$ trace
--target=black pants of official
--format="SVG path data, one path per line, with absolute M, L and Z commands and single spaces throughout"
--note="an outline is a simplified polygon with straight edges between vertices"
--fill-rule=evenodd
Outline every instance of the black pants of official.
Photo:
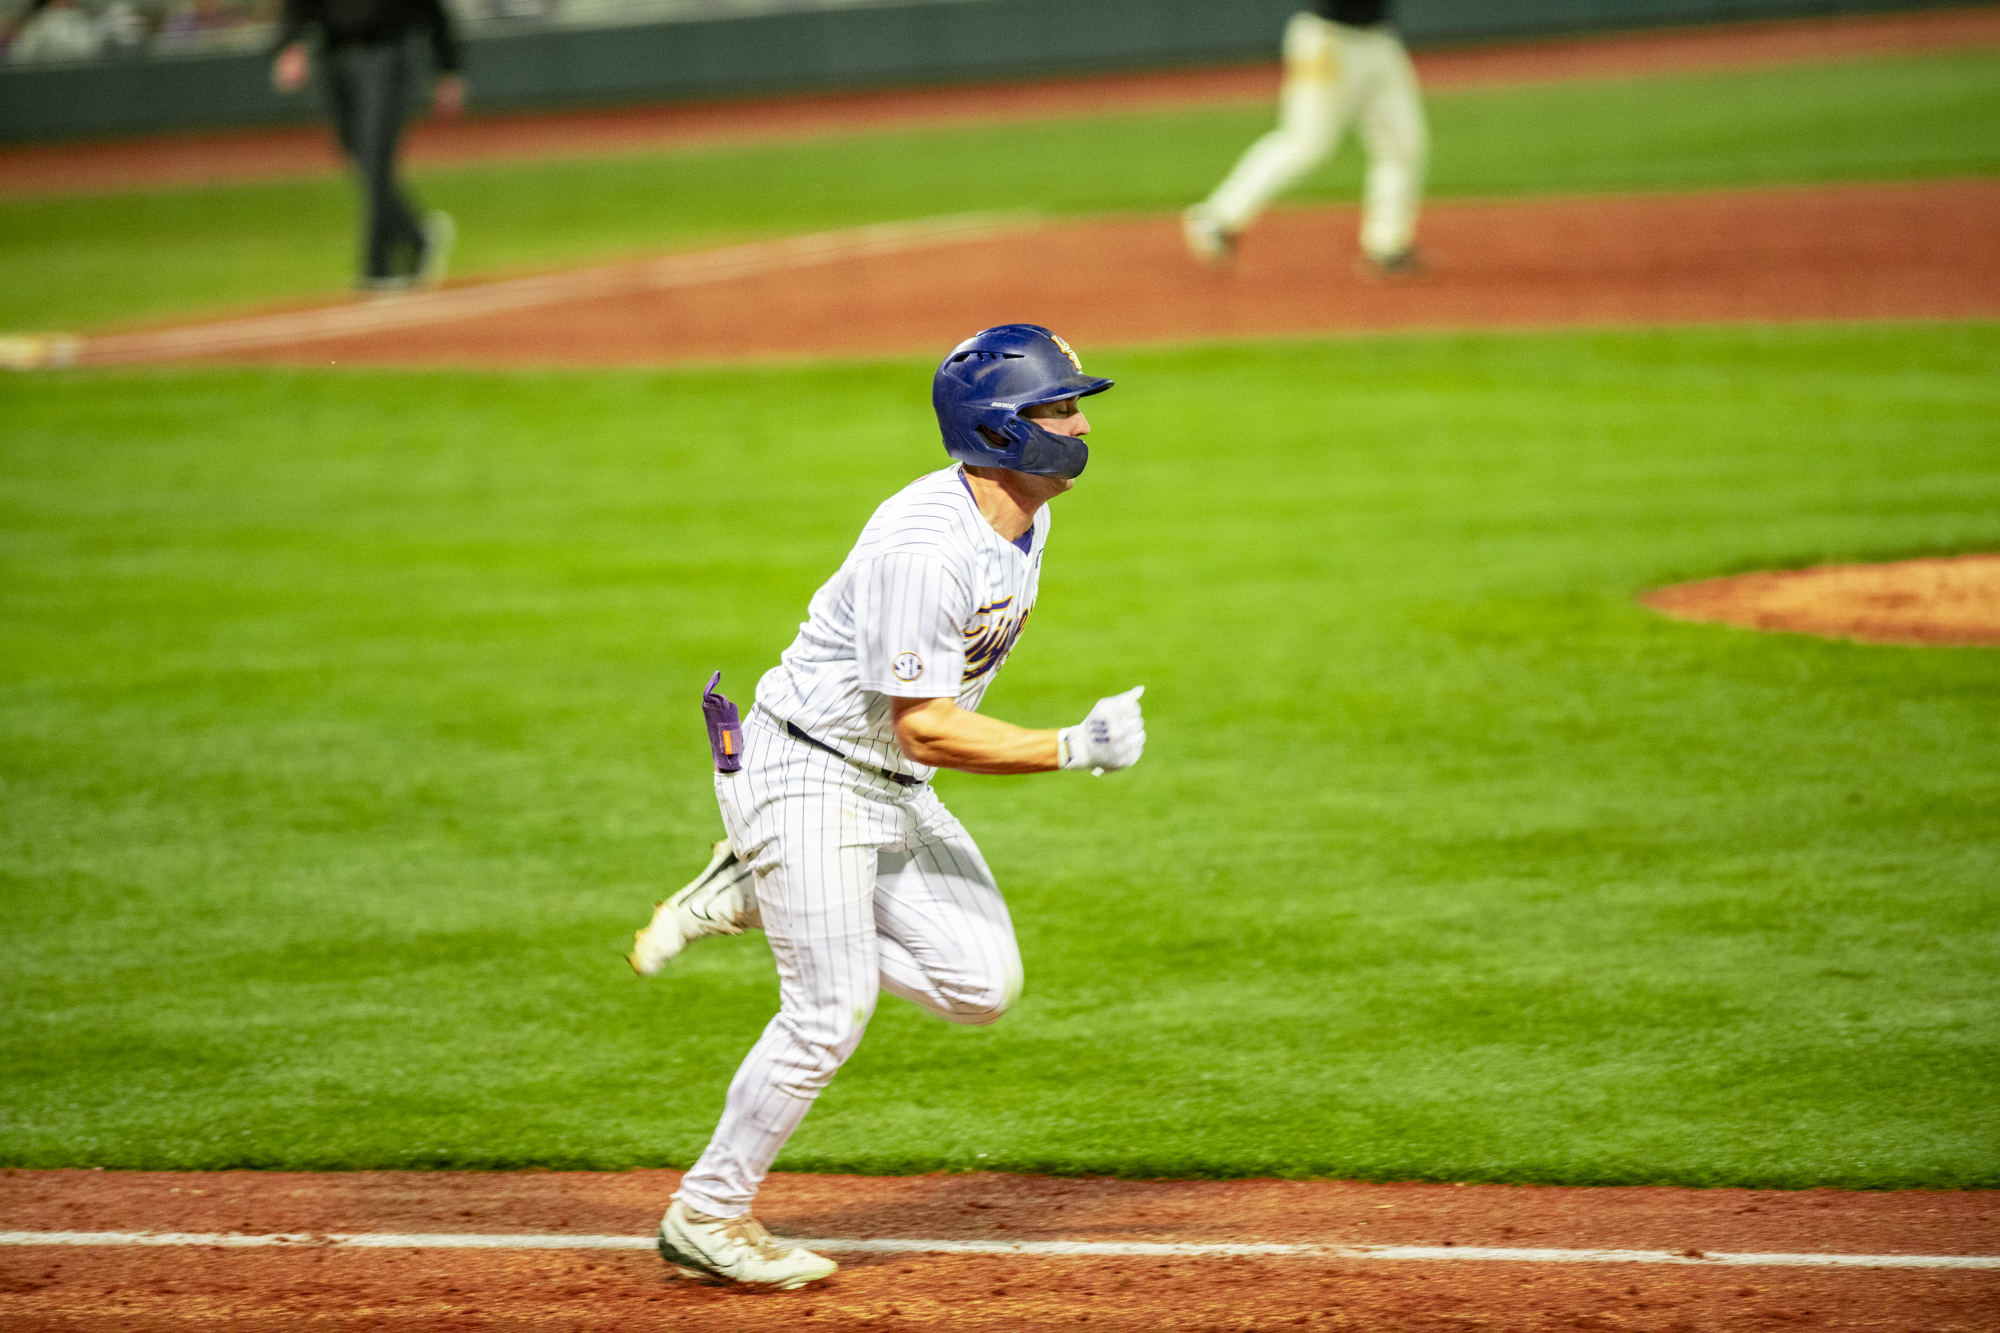
M 335 127 L 342 147 L 355 166 L 364 193 L 365 211 L 362 235 L 362 275 L 365 280 L 408 276 L 419 270 L 425 238 L 410 202 L 396 181 L 396 158 L 404 122 L 409 61 L 404 43 L 336 48 L 327 53 L 326 63 Z

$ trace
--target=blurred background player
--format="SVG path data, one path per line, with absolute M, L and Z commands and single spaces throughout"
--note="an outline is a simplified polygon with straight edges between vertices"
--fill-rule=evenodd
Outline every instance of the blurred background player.
M 456 229 L 449 215 L 432 211 L 421 224 L 396 179 L 396 157 L 403 127 L 409 71 L 407 39 L 416 29 L 427 33 L 436 70 L 433 104 L 436 115 L 453 119 L 462 112 L 465 93 L 457 38 L 441 0 L 286 0 L 274 52 L 273 83 L 280 91 L 295 92 L 304 86 L 311 67 L 304 33 L 315 26 L 320 32 L 323 64 L 335 127 L 342 148 L 355 165 L 364 193 L 361 274 L 357 285 L 364 290 L 391 291 L 441 282 Z
M 1255 142 L 1211 196 L 1183 213 L 1184 234 L 1191 253 L 1218 268 L 1232 259 L 1237 235 L 1257 217 L 1269 200 L 1324 160 L 1337 146 L 1348 124 L 1356 123 L 1368 161 L 1360 242 L 1364 270 L 1385 275 L 1412 274 L 1420 268 L 1413 242 L 1427 165 L 1428 135 L 1420 94 L 1408 55 L 1389 20 L 1390 0 L 1314 0 L 1314 9 L 1294 14 L 1283 37 L 1284 74 L 1278 127 Z
M 31 0 L 29 7 L 18 19 L 11 22 L 0 21 L 0 47 L 4 47 L 9 61 L 15 63 L 90 59 L 99 53 L 101 45 L 99 33 L 89 14 L 72 0 Z

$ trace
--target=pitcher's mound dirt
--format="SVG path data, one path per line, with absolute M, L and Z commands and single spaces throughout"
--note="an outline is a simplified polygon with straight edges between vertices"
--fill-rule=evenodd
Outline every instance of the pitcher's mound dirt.
M 1881 644 L 1958 645 L 2000 645 L 2000 555 L 1968 555 L 1877 564 L 1833 565 L 1790 571 L 1756 573 L 1669 586 L 1641 598 L 1643 603 L 1674 619 L 1730 623 L 1763 630 L 1796 632 Z

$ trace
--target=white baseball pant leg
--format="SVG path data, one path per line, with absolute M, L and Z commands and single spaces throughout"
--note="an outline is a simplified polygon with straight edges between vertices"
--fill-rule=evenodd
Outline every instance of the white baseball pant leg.
M 1364 190 L 1364 212 L 1359 241 L 1365 253 L 1379 261 L 1408 250 L 1413 243 L 1427 176 L 1429 143 L 1427 123 L 1413 67 L 1399 39 L 1391 31 L 1342 29 L 1343 43 L 1354 49 L 1347 58 L 1358 67 L 1365 66 L 1367 86 L 1359 99 L 1359 133 L 1368 161 Z
M 1428 132 L 1414 70 L 1398 37 L 1388 29 L 1361 29 L 1333 23 L 1303 11 L 1288 21 L 1283 48 L 1285 68 L 1278 127 L 1255 142 L 1202 207 L 1228 232 L 1240 232 L 1256 219 L 1270 200 L 1327 158 L 1350 123 L 1357 123 L 1368 158 L 1361 239 L 1363 250 L 1379 260 L 1408 248 L 1413 238 L 1427 169 Z
M 1023 970 L 1009 915 L 989 868 L 962 825 L 927 787 L 903 788 L 785 736 L 752 715 L 742 772 L 717 777 L 718 796 L 729 833 L 757 873 L 760 907 L 780 978 L 780 1008 L 731 1081 L 721 1121 L 708 1147 L 684 1178 L 676 1196 L 697 1212 L 724 1218 L 746 1214 L 771 1164 L 819 1094 L 858 1046 L 882 988 L 955 1023 L 978 1025 L 995 1021 L 1020 993 Z

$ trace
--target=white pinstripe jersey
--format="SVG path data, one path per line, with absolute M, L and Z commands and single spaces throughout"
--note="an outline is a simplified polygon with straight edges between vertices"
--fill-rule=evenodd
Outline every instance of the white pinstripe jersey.
M 1000 536 L 980 513 L 959 464 L 919 478 L 878 507 L 840 568 L 815 594 L 795 641 L 757 685 L 757 705 L 854 758 L 926 780 L 936 770 L 908 761 L 895 740 L 888 697 L 951 698 L 973 711 L 1018 638 L 1036 598 L 1041 560 L 1050 521 L 1047 504 L 1036 511 L 1027 552 Z

